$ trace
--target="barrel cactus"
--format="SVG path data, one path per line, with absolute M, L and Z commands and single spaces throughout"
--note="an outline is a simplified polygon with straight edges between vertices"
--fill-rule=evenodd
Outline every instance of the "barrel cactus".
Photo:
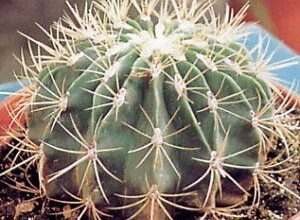
M 23 55 L 18 59 L 24 69 L 19 79 L 27 78 L 22 94 L 24 98 L 16 110 L 11 113 L 15 121 L 23 114 L 26 118 L 26 125 L 17 146 L 9 145 L 14 150 L 31 154 L 28 159 L 13 165 L 0 176 L 6 175 L 12 170 L 35 165 L 39 172 L 39 191 L 49 199 L 75 205 L 75 210 L 81 208 L 78 218 L 87 217 L 97 219 L 172 219 L 179 210 L 199 214 L 208 219 L 220 216 L 234 217 L 234 210 L 248 198 L 254 198 L 251 208 L 260 203 L 260 181 L 270 181 L 300 199 L 298 195 L 268 175 L 268 168 L 274 166 L 266 161 L 266 154 L 274 145 L 274 140 L 281 138 L 287 147 L 285 154 L 289 156 L 288 146 L 294 135 L 287 121 L 287 114 L 293 111 L 294 107 L 287 96 L 276 108 L 276 101 L 282 97 L 273 80 L 272 69 L 294 64 L 288 61 L 271 64 L 263 49 L 263 38 L 251 52 L 244 47 L 246 36 L 242 22 L 247 5 L 235 17 L 228 6 L 224 18 L 214 14 L 212 1 L 165 1 L 107 0 L 87 4 L 83 13 L 70 4 L 71 16 L 66 15 L 52 26 L 50 31 L 42 30 L 48 35 L 52 45 L 48 46 L 28 36 L 31 65 L 26 61 Z M 37 56 L 33 52 L 32 43 L 37 44 Z M 19 135 L 9 132 L 15 139 Z

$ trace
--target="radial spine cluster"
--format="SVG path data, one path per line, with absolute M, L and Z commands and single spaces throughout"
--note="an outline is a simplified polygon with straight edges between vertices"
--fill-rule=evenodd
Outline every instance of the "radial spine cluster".
M 295 108 L 289 97 L 282 100 L 272 70 L 293 65 L 293 59 L 271 64 L 263 49 L 264 37 L 260 38 L 257 46 L 250 51 L 246 49 L 245 42 L 248 35 L 243 28 L 243 20 L 248 4 L 235 15 L 227 5 L 224 18 L 215 14 L 212 1 L 160 0 L 107 0 L 86 4 L 82 13 L 68 3 L 72 15 L 66 15 L 54 24 L 48 31 L 41 27 L 51 41 L 50 47 L 24 34 L 27 38 L 31 61 L 26 60 L 23 52 L 18 60 L 23 67 L 21 75 L 16 77 L 23 83 L 26 78 L 19 105 L 11 114 L 15 124 L 22 114 L 27 118 L 25 127 L 19 123 L 19 133 L 9 130 L 6 134 L 19 142 L 17 146 L 10 144 L 11 150 L 32 155 L 21 163 L 12 163 L 10 169 L 0 173 L 3 176 L 18 168 L 37 166 L 39 173 L 39 184 L 35 190 L 53 201 L 74 205 L 74 211 L 80 208 L 79 219 L 85 216 L 96 219 L 173 219 L 178 210 L 199 215 L 204 219 L 218 218 L 223 216 L 232 218 L 238 216 L 234 213 L 247 198 L 254 198 L 249 210 L 260 204 L 260 181 L 271 182 L 299 199 L 298 195 L 273 178 L 268 169 L 282 163 L 278 161 L 269 165 L 265 158 L 270 149 L 277 146 L 274 140 L 281 139 L 285 143 L 287 159 L 291 157 L 288 147 L 296 138 L 293 130 L 299 129 L 299 124 L 289 125 L 289 115 Z M 254 195 L 250 194 L 250 188 L 254 188 Z

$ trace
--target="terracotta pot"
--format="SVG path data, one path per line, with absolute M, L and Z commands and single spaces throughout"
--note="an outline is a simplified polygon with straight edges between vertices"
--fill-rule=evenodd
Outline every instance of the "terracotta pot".
M 22 91 L 19 92 L 20 95 L 12 95 L 0 102 L 0 146 L 10 141 L 10 138 L 6 136 L 7 132 L 7 131 L 15 129 L 25 124 L 25 115 L 24 113 L 18 114 L 16 114 L 17 110 L 19 109 L 21 104 L 24 99 L 24 95 L 21 95 Z
M 256 21 L 279 38 L 281 40 L 292 48 L 299 53 L 300 51 L 300 43 L 299 39 L 300 33 L 300 12 L 299 14 L 300 6 L 300 0 L 286 0 L 282 1 L 266 0 L 250 0 L 250 9 L 248 14 L 246 18 L 247 21 Z M 236 12 L 240 8 L 248 1 L 245 0 L 230 0 L 230 3 Z
M 291 101 L 289 105 L 289 107 L 296 106 L 296 108 L 297 108 L 299 112 L 300 110 L 300 96 L 298 94 L 291 92 L 287 91 L 287 89 L 281 85 L 279 84 L 276 85 L 282 95 L 283 99 L 286 97 L 288 97 L 289 101 L 290 99 Z

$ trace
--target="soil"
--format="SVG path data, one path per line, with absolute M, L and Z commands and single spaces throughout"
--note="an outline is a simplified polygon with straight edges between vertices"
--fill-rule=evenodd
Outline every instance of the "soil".
M 26 40 L 16 33 L 19 30 L 35 37 L 45 42 L 47 40 L 39 35 L 43 32 L 33 25 L 34 21 L 39 22 L 42 26 L 47 27 L 62 14 L 62 11 L 65 6 L 64 1 L 58 0 L 41 2 L 37 0 L 28 0 L 26 4 L 22 4 L 17 0 L 2 0 L 0 10 L 0 47 L 1 51 L 0 62 L 0 82 L 12 80 L 12 69 L 19 69 L 17 63 L 12 57 L 12 53 L 19 54 L 19 47 L 26 45 Z M 68 214 L 66 210 L 70 209 L 70 205 L 64 205 L 50 201 L 45 198 L 40 198 L 37 189 L 28 190 L 34 192 L 25 192 L 24 189 L 28 185 L 28 181 L 22 170 L 18 170 L 7 177 L 0 177 L 0 220 L 23 219 L 39 220 L 56 219 L 76 219 L 77 213 Z M 300 202 L 273 184 L 262 184 L 262 200 L 260 206 L 254 210 L 249 218 L 243 218 L 246 220 L 259 220 L 288 219 L 300 212 Z M 274 175 L 273 178 L 282 183 L 298 194 L 300 194 L 300 148 L 297 144 L 296 146 L 291 147 L 291 154 L 295 156 L 293 160 L 282 164 L 279 169 L 285 169 L 292 166 L 298 166 L 298 168 Z M 0 148 L 0 173 L 11 165 L 11 161 L 4 159 L 9 149 Z M 278 147 L 269 153 L 268 158 L 270 160 L 275 157 L 283 151 L 284 147 L 281 142 L 278 142 Z M 38 185 L 36 172 L 35 168 L 28 171 L 27 177 L 34 185 Z M 198 219 L 196 217 L 183 213 L 178 215 L 177 219 Z M 56 216 L 51 214 L 65 211 L 65 216 L 61 215 Z M 250 205 L 252 201 L 250 197 L 245 206 Z M 292 220 L 300 220 L 299 216 L 294 219 Z M 26 158 L 26 154 L 24 156 L 21 160 Z M 246 214 L 241 212 L 239 214 Z
M 0 220 L 21 219 L 41 220 L 56 219 L 61 220 L 66 219 L 73 220 L 77 219 L 78 212 L 70 213 L 66 211 L 71 209 L 70 205 L 64 205 L 50 201 L 45 198 L 39 198 L 38 189 L 33 187 L 37 185 L 37 176 L 35 168 L 31 168 L 28 172 L 27 179 L 24 174 L 24 170 L 19 170 L 15 171 L 9 176 L 0 177 Z M 269 220 L 290 219 L 293 215 L 295 220 L 299 220 L 300 204 L 295 198 L 274 184 L 262 184 L 261 188 L 262 196 L 260 205 L 252 211 L 250 217 L 248 212 L 239 211 L 234 214 L 248 214 L 248 218 L 237 218 L 235 219 L 254 220 Z M 276 170 L 283 170 L 292 167 L 297 168 L 275 174 L 271 177 L 284 185 L 299 195 L 300 193 L 300 147 L 298 142 L 294 146 L 290 146 L 290 154 L 294 155 L 293 159 L 281 164 Z M 4 160 L 5 155 L 8 153 L 8 149 L 0 148 L 0 172 L 7 169 L 11 163 L 8 159 Z M 278 141 L 276 149 L 271 150 L 268 155 L 268 160 L 272 160 L 284 151 L 285 147 L 282 142 Z M 176 219 L 199 219 L 199 216 L 194 216 L 184 213 L 180 213 Z M 28 186 L 30 181 L 33 185 L 27 193 L 23 190 Z M 243 206 L 250 206 L 252 203 L 252 199 L 250 196 L 249 199 Z M 61 211 L 65 215 L 53 215 L 53 213 L 60 213 Z M 299 139 L 300 131 L 298 131 L 298 141 Z M 19 160 L 24 160 L 26 154 L 23 159 L 19 157 Z M 286 159 L 283 156 L 282 160 Z
M 274 184 L 269 184 L 263 183 L 261 188 L 262 192 L 262 196 L 260 206 L 253 211 L 250 217 L 246 220 L 265 220 L 288 219 L 300 212 L 300 201 L 288 193 L 287 193 Z M 300 158 L 299 145 L 291 149 L 291 153 L 296 155 L 294 159 L 290 161 L 284 163 L 280 166 L 275 169 L 278 170 L 283 170 L 293 166 L 297 167 L 297 168 L 278 174 L 272 176 L 275 180 L 285 185 L 286 187 L 299 195 L 300 191 Z M 283 149 L 283 143 L 279 142 L 277 151 L 270 151 L 268 159 L 272 159 L 278 155 Z M 249 198 L 248 205 L 251 205 L 251 198 Z M 295 220 L 300 220 L 299 218 Z

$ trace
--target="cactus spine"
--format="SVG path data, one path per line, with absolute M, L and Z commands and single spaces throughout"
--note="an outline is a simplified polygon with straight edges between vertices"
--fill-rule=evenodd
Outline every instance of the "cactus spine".
M 81 207 L 80 218 L 87 214 L 96 219 L 109 217 L 135 219 L 172 219 L 177 208 L 200 214 L 204 217 L 235 216 L 231 212 L 250 195 L 249 190 L 254 187 L 253 206 L 259 203 L 259 182 L 263 179 L 273 182 L 299 199 L 298 195 L 267 175 L 268 166 L 265 159 L 270 147 L 274 146 L 273 138 L 280 138 L 285 141 L 287 146 L 294 137 L 289 126 L 285 125 L 287 113 L 294 110 L 294 106 L 290 107 L 289 98 L 283 101 L 279 109 L 275 108 L 276 98 L 280 95 L 270 78 L 272 68 L 291 65 L 290 61 L 270 64 L 262 49 L 262 43 L 249 52 L 244 46 L 243 19 L 247 5 L 234 17 L 228 6 L 224 20 L 214 14 L 211 1 L 198 2 L 193 0 L 190 5 L 183 1 L 176 2 L 172 0 L 160 1 L 108 0 L 86 6 L 82 16 L 77 8 L 69 6 L 75 21 L 67 14 L 48 31 L 42 29 L 50 38 L 52 46 L 47 46 L 27 36 L 33 65 L 27 65 L 23 54 L 19 60 L 23 67 L 23 76 L 31 81 L 25 92 L 27 102 L 19 107 L 16 114 L 26 113 L 26 139 L 19 140 L 22 146 L 11 147 L 20 151 L 28 151 L 33 155 L 21 164 L 14 165 L 0 176 L 28 164 L 38 164 L 40 179 L 40 191 L 52 200 L 77 204 Z M 39 55 L 33 55 L 31 42 L 36 43 Z M 255 52 L 258 59 L 252 58 Z

